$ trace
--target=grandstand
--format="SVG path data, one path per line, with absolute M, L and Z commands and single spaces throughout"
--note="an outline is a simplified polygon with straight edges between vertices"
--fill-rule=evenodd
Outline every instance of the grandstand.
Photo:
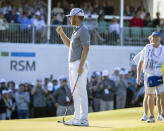
M 127 0 L 124 1 L 125 5 L 124 12 L 124 24 L 123 29 L 120 30 L 120 33 L 110 32 L 109 30 L 109 26 L 112 25 L 112 20 L 113 18 L 117 19 L 117 23 L 120 24 L 120 15 L 119 17 L 120 8 L 117 6 L 120 4 L 120 0 L 112 1 L 112 0 L 108 3 L 110 8 L 114 10 L 111 12 L 102 4 L 105 4 L 105 1 L 99 1 L 97 0 L 89 2 L 90 1 L 84 1 L 84 3 L 80 4 L 72 0 L 70 3 L 64 0 L 61 2 L 56 1 L 52 1 L 51 25 L 47 25 L 45 21 L 48 21 L 47 16 L 47 10 L 46 6 L 48 6 L 47 2 L 43 0 L 38 4 L 32 1 L 26 2 L 24 1 L 16 3 L 9 1 L 1 1 L 1 6 L 0 11 L 1 15 L 0 32 L 0 42 L 11 43 L 41 43 L 62 44 L 61 40 L 57 35 L 55 30 L 58 24 L 63 25 L 65 29 L 67 35 L 70 36 L 73 27 L 69 25 L 69 20 L 63 14 L 67 14 L 71 7 L 80 7 L 84 9 L 86 14 L 85 19 L 86 17 L 86 25 L 89 26 L 92 38 L 91 44 L 96 45 L 94 44 L 107 45 L 122 45 L 120 44 L 127 45 L 143 46 L 148 43 L 147 37 L 151 34 L 152 31 L 157 31 L 161 32 L 163 37 L 163 19 L 159 17 L 160 21 L 155 26 L 154 23 L 156 16 L 153 16 L 154 12 L 152 13 L 151 7 L 147 8 L 148 1 L 146 0 L 138 2 Z M 26 23 L 21 23 L 20 18 L 23 12 L 23 11 L 27 13 L 27 17 L 32 21 L 28 28 L 22 30 L 21 27 L 26 25 Z M 135 17 L 135 12 L 139 13 L 143 22 L 142 26 L 135 25 L 131 26 L 130 24 L 133 17 Z M 33 23 L 33 19 L 36 17 L 36 12 L 40 11 L 40 16 L 44 23 L 40 29 Z M 150 14 L 150 20 L 147 21 L 144 17 L 148 11 Z M 93 38 L 97 36 L 95 36 L 95 31 L 99 34 L 102 39 L 97 38 Z M 50 29 L 50 39 L 48 39 L 47 35 Z M 68 7 L 66 10 L 63 5 L 67 5 Z M 123 34 L 123 39 L 120 38 L 122 32 Z M 149 25 L 145 24 L 149 21 Z M 24 11 L 22 7 L 19 6 L 23 5 Z M 14 6 L 13 11 L 11 10 Z M 33 4 L 34 8 L 32 9 Z

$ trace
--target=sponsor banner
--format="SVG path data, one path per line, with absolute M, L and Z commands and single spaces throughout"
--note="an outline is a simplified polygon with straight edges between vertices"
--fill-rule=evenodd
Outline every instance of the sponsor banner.
M 9 44 L 3 43 L 5 44 L 0 44 L 0 78 L 5 78 L 7 81 L 12 80 L 16 81 L 17 83 L 24 82 L 30 82 L 35 83 L 36 79 L 38 78 L 42 78 L 42 80 L 46 77 L 50 77 L 51 73 L 56 79 L 60 77 L 59 76 L 63 75 L 67 77 L 68 79 L 68 48 L 67 48 L 63 45 L 48 45 L 26 44 Z M 114 67 L 123 67 L 128 70 L 131 64 L 135 64 L 132 61 L 133 57 L 144 47 L 131 47 L 111 46 L 90 46 L 90 50 L 88 58 L 89 64 L 89 72 L 88 76 L 90 76 L 91 75 L 93 71 L 101 71 L 105 69 L 109 70 L 110 74 L 110 76 L 113 72 Z

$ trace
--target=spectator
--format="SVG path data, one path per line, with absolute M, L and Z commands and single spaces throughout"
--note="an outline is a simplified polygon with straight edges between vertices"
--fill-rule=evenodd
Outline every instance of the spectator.
M 6 114 L 8 107 L 9 109 L 8 100 L 8 91 L 4 89 L 2 92 L 2 98 L 0 98 L 0 120 L 6 120 Z
M 133 17 L 135 14 L 135 10 L 134 6 L 130 6 L 130 11 Z
M 17 115 L 18 117 L 17 113 L 17 109 L 15 95 L 17 93 L 12 91 L 14 90 L 10 89 L 8 91 L 9 95 L 8 93 L 9 97 L 9 99 L 11 104 L 11 108 L 12 114 L 11 115 L 11 119 L 17 119 Z
M 101 6 L 100 7 L 100 3 L 99 0 L 95 0 L 93 7 L 94 7 L 94 12 L 96 12 L 96 14 L 101 15 L 103 12 L 103 10 Z
M 57 116 L 63 116 L 65 112 L 66 107 L 68 103 L 69 101 L 70 103 L 70 99 L 71 91 L 69 87 L 68 89 L 67 79 L 63 79 L 61 83 L 60 89 L 59 87 L 56 91 L 55 91 L 53 95 L 54 95 L 56 103 L 57 111 Z M 72 109 L 72 105 L 70 105 L 68 109 L 67 115 L 71 115 L 73 111 Z
M 144 96 L 147 97 L 145 96 L 145 87 L 143 86 L 139 89 L 139 91 L 137 92 L 136 97 L 133 99 L 132 103 L 137 106 L 143 106 L 142 102 L 143 104 Z M 145 98 L 146 100 L 147 98 Z M 147 100 L 146 101 L 147 101 Z M 147 102 L 146 102 L 147 103 Z M 147 113 L 146 114 L 147 114 Z
M 58 82 L 55 78 L 52 82 L 53 86 L 53 92 L 57 90 L 56 89 L 58 88 Z
M 30 97 L 28 92 L 25 92 L 25 88 L 23 84 L 20 84 L 19 87 L 18 93 L 17 91 L 15 98 L 16 96 L 16 101 L 18 114 L 18 118 L 20 119 L 24 119 L 25 117 L 25 119 L 29 118 L 29 106 L 28 108 L 30 101 Z
M 10 89 L 11 89 L 13 97 L 15 97 L 16 90 L 15 86 L 15 82 L 13 81 L 9 81 L 7 84 L 7 88 Z
M 135 78 L 137 77 L 137 66 L 133 64 L 132 66 L 131 64 L 130 70 L 132 73 L 132 77 Z
M 84 2 L 82 9 L 84 10 L 84 14 L 88 15 L 89 17 L 91 14 L 91 12 L 90 7 L 88 3 L 89 2 Z
M 44 16 L 44 12 L 46 12 L 47 7 L 47 3 L 46 3 L 43 1 L 39 0 L 35 0 L 34 4 L 33 5 L 35 9 L 35 12 L 39 11 L 41 14 L 42 15 Z
M 12 10 L 11 1 L 4 1 L 2 8 L 3 6 L 3 14 L 7 14 L 8 12 Z
M 61 23 L 58 19 L 57 21 L 57 15 L 55 14 L 53 14 L 51 22 L 52 25 L 62 25 L 62 21 Z
M 6 80 L 2 78 L 1 80 L 0 78 L 0 95 L 1 95 L 3 90 L 8 90 L 6 86 Z
M 99 86 L 101 94 L 100 109 L 102 111 L 109 110 L 113 110 L 114 108 L 114 97 L 115 85 L 114 81 L 109 79 L 109 74 L 107 70 L 104 70 L 102 74 L 103 78 L 103 80 L 99 83 L 98 87 Z
M 90 85 L 89 85 L 91 89 L 93 96 L 93 108 L 95 112 L 101 111 L 100 110 L 100 102 L 101 98 L 100 87 L 99 89 L 98 85 L 101 81 L 101 77 L 100 72 L 95 72 L 92 76 L 91 78 Z
M 93 96 L 92 91 L 89 85 L 89 82 L 87 80 L 87 87 L 88 101 L 88 112 L 93 112 L 93 107 L 92 109 L 93 101 Z
M 54 92 L 52 91 L 48 91 L 46 98 L 46 108 L 47 116 L 46 114 L 47 117 L 56 116 L 56 105 L 55 100 L 52 94 Z
M 99 44 L 99 39 L 101 43 L 102 42 L 106 41 L 102 38 L 97 30 L 98 24 L 97 20 L 96 20 L 90 16 L 90 19 L 89 17 L 88 21 L 85 22 L 85 25 L 87 25 L 90 33 L 91 35 L 91 39 L 92 43 L 97 44 Z
M 33 18 L 33 10 L 31 8 L 27 8 L 26 13 L 28 18 L 31 19 Z
M 100 14 L 102 15 L 99 15 L 98 22 L 98 29 L 99 33 L 105 33 L 106 29 L 107 23 L 104 19 L 104 14 Z
M 56 14 L 56 20 L 60 22 L 61 23 L 63 23 L 64 15 L 64 11 L 62 7 L 61 9 L 61 3 L 62 2 L 58 1 L 56 6 L 57 7 L 53 8 L 52 12 L 55 16 Z
M 126 5 L 125 8 L 124 12 L 124 16 L 133 16 L 133 14 L 132 14 L 128 5 Z
M 127 105 L 125 106 L 130 107 L 134 106 L 133 105 L 132 101 L 134 100 L 134 97 L 136 93 L 137 84 L 136 81 L 136 77 L 133 76 L 133 72 L 131 71 L 129 71 L 128 74 L 128 79 L 127 83 L 128 81 L 127 95 L 127 103 L 126 101 Z
M 46 77 L 44 80 L 44 86 L 46 89 L 49 81 L 49 78 Z
M 114 70 L 113 75 L 112 73 L 111 80 L 113 80 L 114 81 L 116 86 L 117 86 L 119 81 L 120 81 L 120 74 L 119 76 L 120 68 L 119 67 L 115 67 Z
M 120 33 L 120 27 L 118 23 L 116 18 L 114 17 L 112 20 L 112 24 L 109 25 L 109 32 L 110 34 L 115 33 L 117 35 L 121 34 Z
M 159 27 L 160 25 L 161 18 L 160 17 L 160 12 L 157 12 L 156 15 L 157 18 L 153 20 L 152 25 L 154 27 Z
M 48 93 L 44 86 L 42 86 L 42 81 L 39 79 L 38 79 L 36 84 L 33 88 L 31 92 L 31 93 L 33 97 L 33 101 L 34 113 L 34 117 L 38 118 L 41 117 L 45 117 L 46 115 L 46 109 L 45 111 L 46 107 L 46 99 L 45 95 Z
M 114 13 L 114 7 L 112 5 L 110 0 L 105 1 L 106 3 L 104 5 L 104 15 L 113 15 Z
M 30 20 L 32 18 L 32 14 L 34 11 L 34 9 L 29 5 L 28 1 L 25 1 L 24 5 L 23 3 L 24 7 L 24 10 L 27 14 L 27 16 Z
M 142 20 L 145 18 L 146 12 L 145 8 L 141 6 L 141 7 L 138 8 L 138 11 L 140 11 L 140 16 Z
M 25 43 L 29 42 L 28 43 L 32 41 L 32 28 L 33 22 L 32 24 L 31 18 L 30 20 L 27 16 L 27 13 L 25 12 L 23 12 L 23 14 L 18 16 L 18 20 L 17 20 L 20 24 L 20 41 Z
M 147 12 L 143 21 L 144 25 L 144 27 L 152 27 L 152 22 L 151 17 L 149 11 L 148 14 Z
M 120 71 L 120 78 L 117 86 L 116 95 L 116 107 L 117 109 L 121 109 L 125 108 L 126 103 L 127 89 L 128 86 L 125 80 L 125 75 L 126 71 Z
M 16 115 L 16 101 L 14 97 L 13 96 L 12 91 L 10 88 L 8 91 L 8 99 L 9 107 L 11 108 L 8 108 L 6 113 L 7 119 L 16 118 L 17 118 Z
M 7 20 L 5 18 L 2 12 L 0 12 L 0 33 L 2 33 L 4 32 L 4 30 L 7 30 L 8 26 Z M 1 35 L 2 37 L 2 34 Z M 3 32 L 2 32 L 2 31 L 3 31 Z
M 35 34 L 36 38 L 35 36 L 36 40 L 36 43 L 44 42 L 45 40 L 44 41 L 45 37 L 44 36 L 46 35 L 45 32 L 46 34 L 45 29 L 45 22 L 42 18 L 41 20 L 41 16 L 40 12 L 36 12 L 35 15 L 36 17 L 32 20 L 34 21 L 32 21 L 34 26 L 35 26 L 36 33 Z
M 17 23 L 17 19 L 18 15 L 16 13 L 16 7 L 13 7 L 11 11 L 8 11 L 10 12 L 6 14 L 5 17 L 7 19 L 8 23 Z
M 120 26 L 117 22 L 117 19 L 115 18 L 112 19 L 112 24 L 109 25 L 109 31 L 110 37 L 112 41 L 117 41 L 119 38 L 120 30 Z
M 23 14 L 18 16 L 18 22 L 22 25 L 20 27 L 21 31 L 24 31 L 30 29 L 30 28 L 33 24 L 31 20 L 31 18 L 30 20 L 27 16 L 27 13 L 25 12 L 23 12 Z
M 143 21 L 140 16 L 141 16 L 141 11 L 136 11 L 135 16 L 135 17 L 130 20 L 130 26 L 133 27 L 143 27 Z

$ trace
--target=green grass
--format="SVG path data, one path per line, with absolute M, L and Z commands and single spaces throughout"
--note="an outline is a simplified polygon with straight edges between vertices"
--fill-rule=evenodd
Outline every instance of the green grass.
M 164 123 L 160 121 L 156 121 L 155 123 L 148 123 L 141 121 L 140 120 L 143 110 L 142 108 L 130 108 L 128 109 L 123 109 L 119 110 L 109 111 L 94 113 L 90 113 L 89 116 L 89 122 L 90 126 L 88 127 L 83 127 L 67 126 L 57 123 L 58 120 L 62 120 L 62 117 L 58 117 L 44 118 L 37 119 L 19 120 L 0 121 L 0 131 L 163 131 L 164 129 Z M 66 119 L 68 120 L 73 117 L 71 116 L 67 116 Z

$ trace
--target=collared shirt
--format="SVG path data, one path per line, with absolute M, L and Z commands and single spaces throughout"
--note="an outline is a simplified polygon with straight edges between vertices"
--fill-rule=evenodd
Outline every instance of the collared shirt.
M 90 45 L 90 35 L 87 27 L 83 24 L 82 24 L 78 27 L 76 27 L 74 31 L 70 40 L 69 56 L 68 61 L 71 62 L 75 61 L 79 59 L 81 59 L 82 52 L 83 48 L 83 46 L 88 45 Z
M 140 55 L 140 60 L 144 61 L 143 70 L 143 72 L 145 72 L 149 73 L 153 75 L 162 75 L 162 64 L 164 64 L 164 46 L 161 45 L 161 44 L 156 48 L 154 48 L 152 44 L 147 44 L 141 52 Z

